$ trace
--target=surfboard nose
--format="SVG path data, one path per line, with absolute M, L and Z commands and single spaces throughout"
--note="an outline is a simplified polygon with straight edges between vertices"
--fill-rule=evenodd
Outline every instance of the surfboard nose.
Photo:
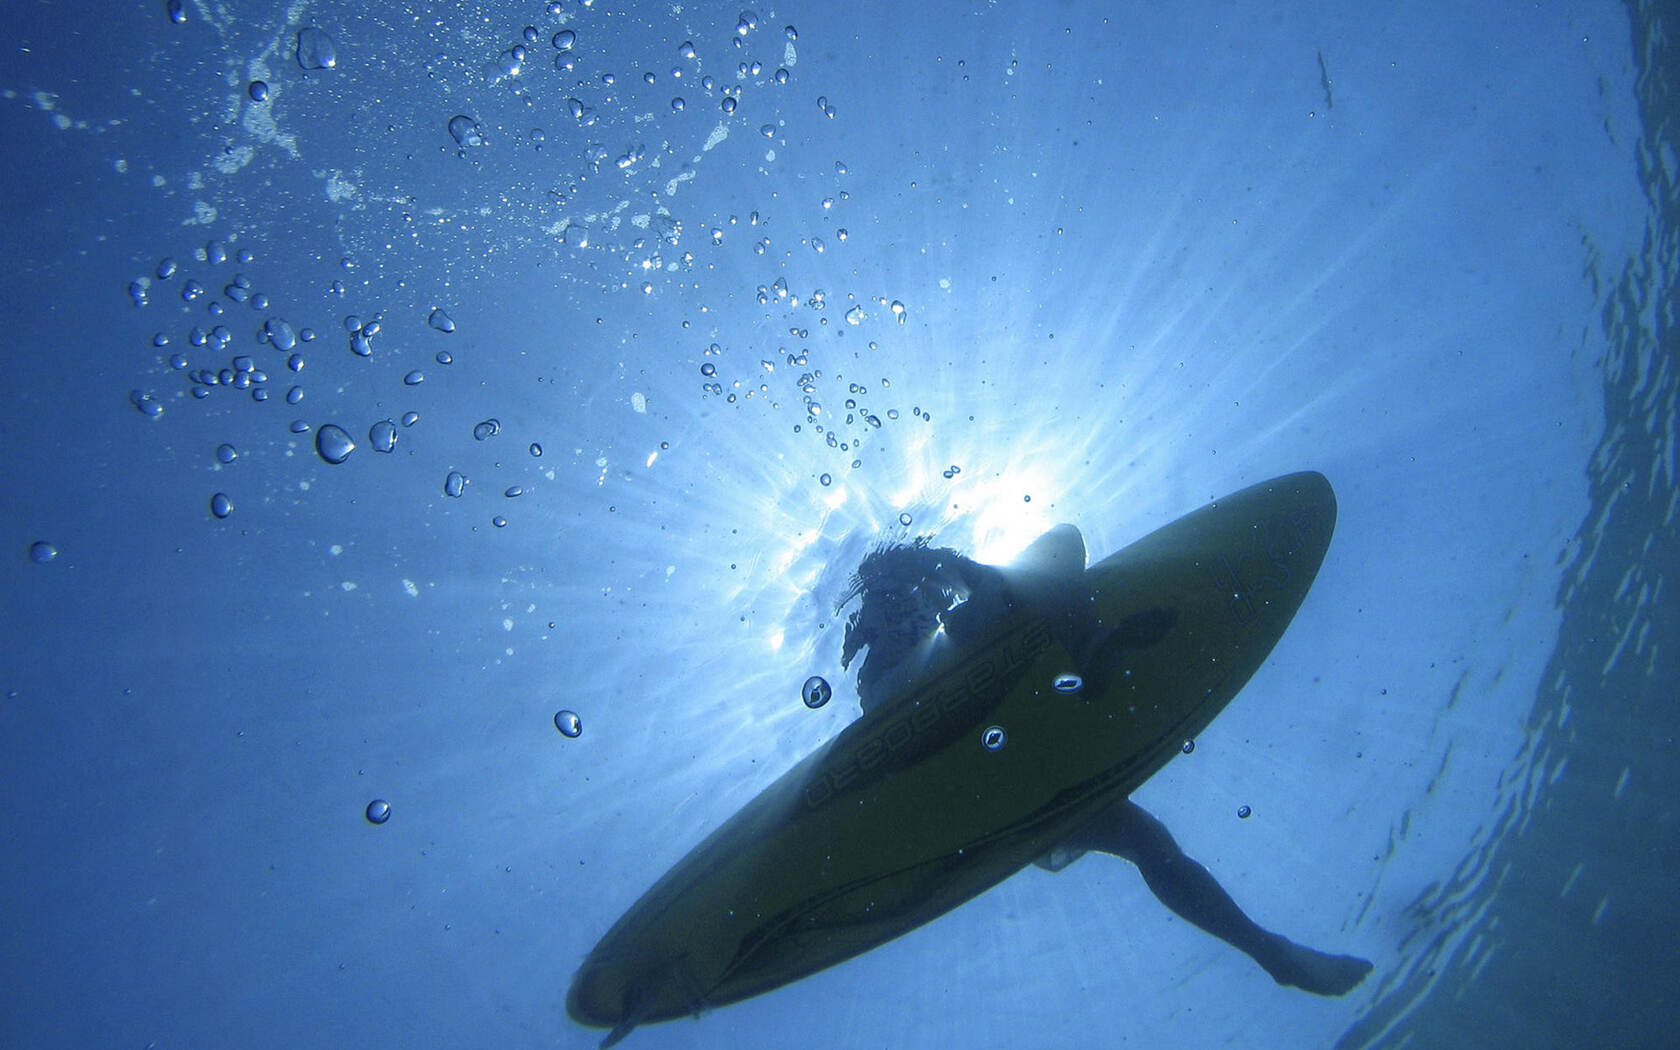
M 1318 558 L 1322 558 L 1334 530 L 1338 511 L 1336 497 L 1328 479 L 1318 471 L 1304 471 L 1283 476 L 1256 487 L 1293 495 L 1297 513 L 1304 518 L 1302 524 L 1307 535 L 1319 543 Z

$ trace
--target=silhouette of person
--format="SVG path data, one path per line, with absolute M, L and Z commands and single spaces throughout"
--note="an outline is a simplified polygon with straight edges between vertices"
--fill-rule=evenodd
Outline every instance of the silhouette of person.
M 959 649 L 973 640 L 980 630 L 1025 597 L 1020 591 L 1035 590 L 1035 607 L 1049 609 L 1063 637 L 1072 638 L 1087 658 L 1104 657 L 1124 663 L 1126 651 L 1156 643 L 1176 624 L 1176 610 L 1154 608 L 1102 632 L 1078 621 L 1083 598 L 1078 582 L 1085 563 L 1083 540 L 1072 526 L 1059 526 L 1030 549 L 1038 566 L 1010 579 L 998 569 L 975 562 L 951 548 L 930 547 L 928 538 L 880 545 L 864 557 L 837 605 L 837 612 L 856 599 L 860 602 L 847 619 L 841 654 L 842 671 L 864 650 L 868 650 L 857 672 L 858 697 L 865 713 L 893 701 L 942 649 Z M 1263 928 L 1247 916 L 1205 867 L 1184 853 L 1162 822 L 1126 797 L 1109 807 L 1034 863 L 1055 873 L 1092 850 L 1133 862 L 1156 898 L 1180 917 L 1247 954 L 1278 983 L 1329 997 L 1344 994 L 1359 984 L 1373 967 L 1365 959 L 1316 951 Z

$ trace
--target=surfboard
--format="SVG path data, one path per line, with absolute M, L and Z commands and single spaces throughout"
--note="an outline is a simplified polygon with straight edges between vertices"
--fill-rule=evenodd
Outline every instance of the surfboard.
M 1299 609 L 1325 557 L 1337 515 L 1334 494 L 1323 475 L 1305 471 L 1253 485 L 1166 525 L 1079 573 L 1031 568 L 1012 577 L 1017 599 L 966 643 L 789 770 L 673 866 L 607 931 L 576 972 L 566 1000 L 569 1015 L 579 1024 L 613 1029 L 601 1045 L 610 1046 L 638 1024 L 673 1019 L 766 992 L 869 950 L 961 905 L 1043 855 L 1102 810 L 1138 788 L 1209 724 L 1260 667 Z M 1146 638 L 1126 628 L 1141 621 L 1158 625 Z M 1065 542 L 1040 547 L 1066 554 Z

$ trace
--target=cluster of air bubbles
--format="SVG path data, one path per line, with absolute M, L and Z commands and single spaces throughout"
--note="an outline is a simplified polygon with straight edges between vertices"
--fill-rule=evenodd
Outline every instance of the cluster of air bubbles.
M 163 405 L 150 394 L 139 390 L 131 390 L 129 395 L 130 403 L 143 415 L 154 419 L 162 416 L 164 410 Z
M 803 684 L 801 691 L 802 700 L 807 707 L 813 709 L 821 708 L 832 698 L 832 689 L 829 683 L 821 676 L 812 676 L 807 678 Z
M 349 335 L 349 350 L 358 357 L 367 358 L 372 356 L 373 348 L 373 339 L 382 329 L 381 317 L 377 315 L 366 321 L 361 320 L 357 315 L 347 315 L 343 320 L 343 325 Z
M 501 425 L 498 419 L 488 418 L 475 425 L 471 434 L 475 441 L 484 441 L 500 432 Z
M 960 467 L 953 464 L 941 473 L 945 479 L 952 479 L 961 473 Z

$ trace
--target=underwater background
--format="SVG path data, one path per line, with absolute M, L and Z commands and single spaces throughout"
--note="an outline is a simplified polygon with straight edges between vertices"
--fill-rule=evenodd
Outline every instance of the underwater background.
M 1339 496 L 1338 530 L 1313 591 L 1272 657 L 1208 732 L 1136 795 L 1262 924 L 1317 947 L 1371 958 L 1374 974 L 1343 999 L 1279 988 L 1247 958 L 1171 916 L 1125 862 L 1093 855 L 1057 874 L 1030 868 L 951 913 L 860 958 L 750 1001 L 634 1032 L 628 1047 L 1661 1046 L 1678 1023 L 1675 643 L 1677 334 L 1680 12 L 1664 3 L 1344 5 L 882 3 L 735 5 L 564 0 L 426 6 L 161 0 L 133 5 L 10 3 L 0 15 L 0 367 L 4 369 L 0 702 L 0 958 L 9 988 L 0 1044 L 19 1047 L 594 1046 L 602 1034 L 566 1020 L 565 987 L 597 938 L 672 862 L 858 712 L 834 607 L 860 557 L 880 540 L 923 535 L 999 564 L 1058 521 L 1079 526 L 1094 560 L 1225 493 L 1291 470 L 1322 470 Z M 800 702 L 808 675 L 834 684 L 826 707 Z

